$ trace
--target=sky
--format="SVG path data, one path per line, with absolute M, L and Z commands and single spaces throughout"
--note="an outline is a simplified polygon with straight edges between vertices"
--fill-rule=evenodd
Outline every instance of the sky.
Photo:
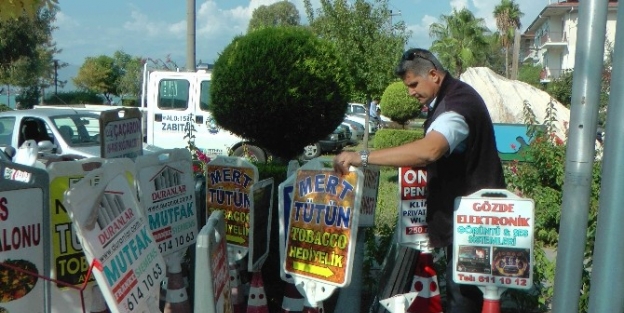
M 169 1 L 155 0 L 111 0 L 105 1 L 59 0 L 60 11 L 57 13 L 53 38 L 61 52 L 56 58 L 76 69 L 83 63 L 86 57 L 105 55 L 112 56 L 114 52 L 120 50 L 131 55 L 164 60 L 169 56 L 182 68 L 186 62 L 186 29 L 187 1 L 179 0 Z M 213 63 L 224 48 L 231 42 L 234 37 L 245 33 L 254 9 L 262 5 L 269 5 L 281 0 L 196 0 L 196 59 L 205 63 Z M 428 36 L 429 25 L 439 21 L 441 14 L 449 15 L 453 9 L 468 8 L 478 17 L 484 18 L 488 27 L 494 31 L 496 27 L 492 12 L 500 0 L 389 0 L 393 21 L 403 20 L 412 34 L 407 47 L 429 48 L 432 40 Z M 516 0 L 524 14 L 521 21 L 523 32 L 527 28 L 545 6 L 558 0 Z M 307 24 L 306 15 L 302 0 L 290 0 L 299 10 L 302 24 Z M 312 0 L 313 6 L 318 7 L 319 0 Z M 71 77 L 58 77 L 62 80 Z

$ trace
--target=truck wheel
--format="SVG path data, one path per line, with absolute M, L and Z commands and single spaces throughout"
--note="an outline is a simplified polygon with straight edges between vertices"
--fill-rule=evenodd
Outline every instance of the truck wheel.
M 266 156 L 264 150 L 254 145 L 245 144 L 236 148 L 232 154 L 232 156 L 241 157 L 247 157 L 251 160 L 260 163 L 266 163 Z
M 322 154 L 321 148 L 319 143 L 315 143 L 304 147 L 304 150 L 302 156 L 304 160 L 310 160 L 314 158 L 318 157 Z

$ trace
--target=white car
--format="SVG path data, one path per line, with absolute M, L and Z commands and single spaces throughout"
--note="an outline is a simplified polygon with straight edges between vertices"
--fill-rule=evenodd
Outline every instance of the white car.
M 70 109 L 46 108 L 48 109 L 38 108 L 27 110 L 19 110 L 0 112 L 0 149 L 4 151 L 9 147 L 17 149 L 27 140 L 34 140 L 37 144 L 39 151 L 57 155 L 65 155 L 83 157 L 101 157 L 100 131 L 99 114 L 91 112 Z M 143 145 L 144 153 L 154 152 L 163 149 L 153 146 Z

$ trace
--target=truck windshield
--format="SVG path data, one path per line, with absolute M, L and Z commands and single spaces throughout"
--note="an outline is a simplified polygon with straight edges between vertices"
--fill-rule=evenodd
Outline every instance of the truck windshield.
M 188 108 L 190 84 L 188 80 L 182 79 L 164 79 L 159 82 L 158 108 L 168 110 L 184 110 Z

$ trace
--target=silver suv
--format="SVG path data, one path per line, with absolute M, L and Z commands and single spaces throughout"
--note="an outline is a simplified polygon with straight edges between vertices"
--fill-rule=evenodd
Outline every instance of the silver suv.
M 100 130 L 98 114 L 70 109 L 39 109 L 21 110 L 0 112 L 0 149 L 4 150 L 8 147 L 18 148 L 27 140 L 33 140 L 37 142 L 39 150 L 61 155 L 75 155 L 85 157 L 93 157 L 100 156 Z

